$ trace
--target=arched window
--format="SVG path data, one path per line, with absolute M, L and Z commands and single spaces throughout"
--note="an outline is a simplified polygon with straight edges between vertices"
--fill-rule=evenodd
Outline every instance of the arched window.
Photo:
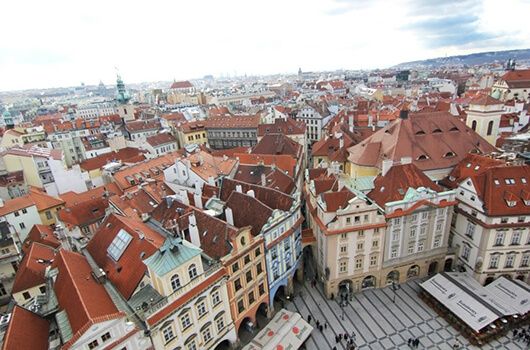
M 180 279 L 178 275 L 179 274 L 176 274 L 172 276 L 170 281 L 173 292 L 181 288 L 181 284 Z
M 489 135 L 487 136 L 492 135 L 493 127 L 493 121 L 490 121 L 488 124 L 487 135 Z
M 475 131 L 476 131 L 476 128 L 477 124 L 476 120 L 473 120 L 471 126 L 472 130 Z
M 189 276 L 191 280 L 197 277 L 197 270 L 195 264 L 193 264 L 189 266 L 188 270 Z

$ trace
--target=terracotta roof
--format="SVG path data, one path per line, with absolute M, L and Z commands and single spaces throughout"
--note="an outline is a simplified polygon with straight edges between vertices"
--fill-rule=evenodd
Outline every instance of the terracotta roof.
M 124 190 L 140 183 L 147 178 L 159 179 L 163 177 L 163 170 L 174 164 L 176 158 L 180 156 L 178 153 L 172 152 L 156 158 L 141 162 L 119 170 L 113 176 L 115 182 L 116 182 L 120 189 Z M 131 184 L 130 180 L 134 180 L 135 184 Z
M 397 161 L 404 157 L 411 157 L 414 164 L 423 171 L 427 170 L 449 168 L 454 166 L 466 156 L 469 152 L 482 153 L 486 154 L 497 150 L 457 118 L 446 112 L 433 112 L 431 113 L 410 113 L 407 119 L 398 119 L 360 143 L 348 149 L 350 154 L 349 159 L 353 164 L 381 168 L 383 159 L 390 159 Z
M 337 191 L 338 189 L 338 179 L 333 176 L 329 176 L 325 175 L 314 179 L 313 180 L 315 191 L 315 195 L 319 195 L 320 194 L 331 190 L 332 191 Z
M 260 235 L 261 230 L 273 213 L 273 209 L 269 207 L 257 199 L 249 195 L 235 191 L 233 191 L 226 202 L 227 207 L 231 208 L 233 212 L 234 225 L 240 228 L 248 226 L 252 226 L 251 233 L 255 236 Z
M 158 134 L 150 136 L 146 138 L 146 142 L 152 146 L 152 147 L 156 147 L 170 143 L 174 143 L 178 142 L 176 140 L 171 134 L 167 133 L 158 133 Z
M 28 195 L 35 204 L 39 212 L 43 211 L 50 208 L 54 208 L 54 207 L 63 205 L 66 203 L 62 199 L 53 197 L 39 190 L 35 189 L 30 189 Z
M 136 213 L 136 216 L 141 217 L 141 214 L 146 213 L 148 214 L 152 212 L 157 205 L 158 205 L 159 201 L 154 198 L 146 191 L 142 188 L 137 187 L 130 189 L 123 195 L 121 196 L 116 195 L 112 196 L 109 200 L 112 205 L 118 208 L 125 213 L 129 209 Z
M 12 293 L 16 293 L 24 291 L 28 289 L 45 283 L 45 278 L 44 274 L 47 267 L 50 266 L 55 256 L 55 251 L 53 248 L 37 243 L 32 243 L 27 253 L 22 260 L 17 271 L 15 279 L 13 284 Z
M 48 350 L 49 346 L 48 338 L 49 338 L 50 325 L 47 320 L 32 312 L 27 310 L 20 306 L 15 305 L 3 341 L 2 350 L 17 350 L 21 349 L 42 350 Z
M 52 229 L 50 226 L 39 224 L 37 224 L 32 227 L 25 240 L 22 246 L 22 251 L 26 254 L 33 243 L 38 243 L 55 249 L 60 247 L 62 245 L 57 238 L 56 238 Z
M 193 122 L 189 122 L 183 123 L 179 126 L 177 128 L 184 133 L 196 132 L 200 131 L 205 130 L 206 126 L 206 122 L 204 121 L 191 121 Z
M 193 88 L 194 86 L 188 81 L 176 81 L 171 84 L 170 89 L 184 89 Z
M 136 148 L 127 147 L 122 149 L 108 153 L 103 154 L 96 157 L 85 160 L 80 163 L 80 167 L 84 170 L 89 171 L 101 168 L 108 163 L 114 161 L 120 161 L 124 163 L 134 163 L 139 162 L 145 159 L 144 152 Z
M 263 136 L 267 134 L 275 134 L 280 133 L 286 135 L 294 135 L 305 134 L 306 130 L 306 126 L 304 122 L 295 120 L 291 118 L 284 119 L 275 119 L 273 124 L 260 124 L 258 127 L 258 136 Z
M 266 165 L 272 165 L 276 166 L 291 176 L 296 176 L 296 171 L 297 159 L 289 155 L 285 155 L 257 154 L 239 153 L 235 153 L 234 156 L 239 159 L 239 163 L 242 164 L 257 165 L 261 164 Z
M 499 166 L 493 166 L 487 169 L 482 174 L 470 176 L 479 198 L 483 202 L 485 213 L 490 216 L 528 215 L 530 208 L 530 165 L 504 165 Z
M 283 134 L 266 134 L 254 147 L 252 150 L 252 154 L 262 154 L 283 155 L 287 154 L 297 158 L 301 156 L 302 151 L 303 147 L 295 141 L 291 139 Z
M 210 177 L 215 179 L 221 176 L 226 176 L 232 173 L 237 165 L 237 160 L 232 158 L 216 157 L 205 151 L 200 150 L 180 160 L 183 162 L 189 161 L 189 170 L 192 171 L 205 181 L 208 181 Z
M 78 193 L 72 191 L 66 192 L 59 196 L 64 200 L 67 207 L 71 207 L 87 201 L 99 198 L 103 198 L 105 191 L 107 191 L 109 196 L 116 195 L 121 195 L 122 192 L 115 183 L 111 183 L 91 189 L 84 192 Z
M 95 323 L 114 318 L 125 316 L 126 315 L 118 310 L 102 284 L 98 283 L 92 275 L 92 270 L 86 258 L 80 254 L 60 249 L 52 266 L 58 269 L 58 273 L 53 287 L 59 304 L 60 308 L 66 312 L 74 336 L 65 344 L 63 348 L 68 348 Z
M 488 168 L 505 164 L 505 161 L 481 155 L 473 154 L 468 154 L 461 162 L 457 164 L 450 174 L 440 182 L 444 186 L 453 189 L 458 187 L 460 182 L 471 176 L 479 175 L 485 172 Z
M 309 180 L 313 180 L 314 179 L 322 176 L 326 176 L 327 172 L 327 169 L 325 168 L 311 168 L 313 169 L 308 169 L 309 179 Z
M 500 78 L 505 81 L 510 88 L 521 88 L 530 87 L 530 68 L 525 70 L 517 70 L 509 71 Z
M 326 212 L 335 212 L 339 209 L 345 208 L 348 204 L 348 201 L 355 197 L 355 196 L 352 192 L 345 188 L 340 191 L 334 192 L 328 192 L 322 193 L 322 199 L 326 205 Z
M 0 216 L 4 216 L 15 211 L 16 211 L 36 205 L 30 197 L 26 195 L 27 196 L 18 197 L 4 202 L 2 207 L 0 207 Z
M 288 194 L 292 192 L 295 187 L 295 183 L 292 177 L 286 174 L 278 168 L 273 168 L 269 166 L 261 165 L 239 165 L 238 169 L 234 177 L 235 180 L 237 180 L 249 183 L 256 184 L 275 189 Z M 261 182 L 265 179 L 265 183 Z M 264 178 L 261 178 L 263 174 Z
M 224 178 L 222 183 L 220 199 L 226 202 L 230 196 L 232 192 L 236 191 L 238 185 L 241 186 L 242 192 L 246 193 L 250 190 L 254 190 L 254 197 L 272 209 L 278 209 L 284 211 L 289 211 L 294 201 L 291 196 L 274 189 L 272 189 L 265 187 L 251 184 L 227 178 Z
M 108 198 L 98 197 L 96 198 L 87 200 L 61 209 L 58 213 L 58 217 L 60 221 L 72 226 L 85 226 L 99 221 L 104 218 L 106 209 L 108 208 Z
M 237 147 L 225 149 L 217 150 L 210 150 L 212 151 L 208 152 L 214 156 L 220 157 L 225 156 L 232 158 L 236 158 L 237 154 L 243 153 L 247 153 L 250 151 L 250 147 L 246 147 L 240 146 L 242 147 Z
M 489 95 L 485 95 L 483 94 L 472 99 L 469 103 L 471 105 L 480 105 L 484 106 L 497 105 L 501 105 L 504 103 L 503 102 Z
M 374 182 L 374 189 L 369 192 L 367 196 L 376 202 L 379 206 L 384 207 L 386 203 L 401 200 L 403 199 L 408 189 L 412 188 L 416 189 L 420 187 L 428 188 L 437 192 L 444 191 L 441 187 L 432 181 L 417 167 L 413 163 L 409 164 L 397 165 L 392 166 L 384 176 L 381 175 L 377 176 Z
M 102 223 L 94 236 L 87 246 L 87 249 L 95 261 L 106 273 L 109 279 L 126 300 L 130 298 L 145 274 L 147 269 L 142 260 L 148 257 L 161 247 L 164 241 L 164 237 L 158 232 L 138 219 L 125 217 L 114 214 L 110 214 Z M 114 261 L 106 251 L 120 230 L 124 230 L 133 238 L 126 248 L 118 261 Z
M 235 128 L 239 129 L 248 128 L 253 129 L 257 129 L 260 119 L 260 115 L 255 115 L 253 116 L 243 116 L 221 117 L 213 117 L 209 118 L 205 121 L 206 129 L 231 129 Z
M 61 149 L 57 149 L 43 148 L 36 145 L 26 145 L 24 148 L 16 147 L 11 148 L 4 152 L 4 156 L 9 155 L 27 157 L 39 157 L 58 160 L 61 160 L 63 154 Z
M 161 127 L 160 121 L 156 119 L 150 119 L 148 120 L 138 120 L 132 121 L 125 123 L 125 128 L 128 132 L 132 133 L 145 131 L 150 130 L 160 129 Z
M 3 187 L 9 186 L 13 184 L 17 184 L 24 183 L 24 177 L 22 169 L 21 171 L 16 171 L 3 174 L 0 175 L 0 186 Z

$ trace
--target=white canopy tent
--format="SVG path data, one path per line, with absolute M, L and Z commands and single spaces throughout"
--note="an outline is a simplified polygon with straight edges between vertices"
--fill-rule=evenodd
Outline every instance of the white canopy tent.
M 310 335 L 313 327 L 308 323 L 297 313 L 282 309 L 276 314 L 266 327 L 259 332 L 250 343 L 245 346 L 242 350 L 261 350 L 292 349 L 298 349 Z
M 495 280 L 485 287 L 486 290 L 500 300 L 501 300 L 515 310 L 520 314 L 525 314 L 530 311 L 530 289 L 524 282 L 511 280 L 504 277 L 500 277 Z

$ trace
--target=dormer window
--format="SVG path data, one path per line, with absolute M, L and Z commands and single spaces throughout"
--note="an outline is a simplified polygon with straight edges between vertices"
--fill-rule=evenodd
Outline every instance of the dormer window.
M 426 155 L 421 155 L 416 159 L 419 160 L 427 160 L 428 158 L 428 156 Z
M 474 170 L 476 171 L 480 169 L 480 166 L 478 165 L 476 166 L 475 166 Z
M 449 130 L 452 131 L 458 131 L 458 128 L 455 126 L 454 126 Z
M 466 168 L 470 168 L 471 167 L 471 163 L 467 163 L 466 166 Z
M 441 129 L 437 128 L 433 130 L 433 133 L 440 133 L 443 131 Z
M 500 183 L 498 179 L 494 179 L 494 183 L 496 186 L 500 185 Z
M 515 180 L 512 178 L 507 178 L 506 177 L 505 182 L 507 185 L 511 185 L 515 184 Z
M 415 134 L 418 135 L 425 135 L 425 132 L 422 130 L 417 131 Z
M 526 200 L 525 198 L 524 202 L 525 206 L 530 206 L 530 200 Z
M 521 180 L 522 183 L 524 184 L 528 183 L 527 182 L 526 178 L 522 177 Z
M 448 158 L 456 156 L 456 154 L 454 152 L 450 151 L 451 152 L 447 152 L 444 156 L 446 158 Z
M 507 205 L 510 207 L 514 207 L 516 205 L 516 201 L 510 200 L 506 200 Z

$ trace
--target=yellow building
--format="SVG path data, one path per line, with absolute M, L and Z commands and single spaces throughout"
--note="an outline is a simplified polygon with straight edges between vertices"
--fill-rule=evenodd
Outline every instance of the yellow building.
M 499 128 L 501 117 L 504 112 L 503 108 L 504 104 L 500 101 L 490 96 L 484 95 L 485 96 L 480 96 L 470 101 L 466 119 L 466 125 L 475 131 L 492 145 L 495 146 L 499 133 Z
M 63 200 L 47 195 L 47 194 L 36 189 L 31 189 L 28 195 L 29 197 L 35 204 L 43 225 L 55 225 L 57 221 L 57 212 L 65 206 L 65 202 Z
M 23 141 L 22 137 L 23 133 L 15 129 L 10 129 L 5 132 L 0 143 L 0 146 L 6 149 L 13 147 L 19 146 L 23 146 Z
M 179 142 L 179 146 L 183 147 L 190 144 L 205 144 L 208 142 L 207 133 L 205 128 L 206 124 L 204 121 L 195 121 L 182 124 L 177 128 L 177 134 Z

